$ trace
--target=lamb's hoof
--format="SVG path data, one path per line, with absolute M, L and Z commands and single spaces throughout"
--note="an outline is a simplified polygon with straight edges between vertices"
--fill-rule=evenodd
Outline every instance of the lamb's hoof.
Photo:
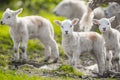
M 53 62 L 53 63 L 57 63 L 58 62 L 58 58 L 55 58 Z
M 44 61 L 44 62 L 48 62 L 50 58 L 51 57 L 46 57 Z
M 108 73 L 104 73 L 102 74 L 95 72 L 91 72 L 94 74 L 99 78 L 105 78 L 109 76 Z
M 24 64 L 28 61 L 26 59 L 22 59 L 22 62 L 20 63 Z

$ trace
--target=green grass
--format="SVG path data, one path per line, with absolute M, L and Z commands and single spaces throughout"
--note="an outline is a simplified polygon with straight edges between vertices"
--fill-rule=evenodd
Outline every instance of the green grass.
M 10 70 L 3 70 L 1 67 L 0 70 L 0 80 L 115 80 L 117 79 L 111 79 L 113 78 L 109 79 L 110 78 L 103 79 L 105 78 L 99 79 L 95 78 L 95 79 L 90 78 L 88 79 L 74 78 L 68 77 L 63 77 L 65 76 L 61 77 L 56 76 L 52 77 L 54 76 L 48 77 L 44 77 L 40 76 L 30 75 L 24 73 L 20 74 L 22 73 L 17 73 L 16 71 Z M 63 70 L 62 67 L 61 69 Z M 70 70 L 70 72 L 71 72 L 71 71 Z
M 62 77 L 57 78 L 59 77 L 48 77 L 36 76 L 28 75 L 24 73 L 21 74 L 17 73 L 15 72 L 17 71 L 7 70 L 2 70 L 0 67 L 0 80 L 76 80 L 74 78 Z
M 84 75 L 83 73 L 78 71 L 74 68 L 71 66 L 67 65 L 64 65 L 60 66 L 57 70 L 53 71 L 59 76 L 63 76 L 66 77 L 77 78 L 75 77 L 79 78 Z

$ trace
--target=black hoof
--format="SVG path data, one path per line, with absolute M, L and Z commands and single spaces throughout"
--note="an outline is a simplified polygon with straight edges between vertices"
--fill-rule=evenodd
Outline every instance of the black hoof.
M 48 58 L 45 58 L 44 62 L 48 62 L 50 58 L 51 57 L 46 57 Z
M 23 59 L 21 63 L 23 64 L 27 63 L 27 60 L 25 59 Z
M 58 58 L 55 58 L 53 62 L 53 63 L 57 63 L 58 62 Z
M 102 74 L 95 72 L 91 72 L 94 74 L 99 78 L 105 78 L 109 76 L 108 73 L 104 73 Z

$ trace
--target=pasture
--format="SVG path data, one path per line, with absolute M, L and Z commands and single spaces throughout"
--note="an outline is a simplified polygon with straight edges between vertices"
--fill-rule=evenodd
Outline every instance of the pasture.
M 51 58 L 49 62 L 43 62 L 44 58 L 45 58 L 44 49 L 43 45 L 37 39 L 31 40 L 29 40 L 27 50 L 28 59 L 26 63 L 26 64 L 20 61 L 16 63 L 14 63 L 18 65 L 14 65 L 13 58 L 13 52 L 14 54 L 13 47 L 13 42 L 11 38 L 9 33 L 10 27 L 6 25 L 0 25 L 0 80 L 116 80 L 116 78 L 92 78 L 91 76 L 87 76 L 84 74 L 90 74 L 90 72 L 86 70 L 82 70 L 82 69 L 77 70 L 74 68 L 68 65 L 68 59 L 63 50 L 62 45 L 61 47 L 62 34 L 59 26 L 57 26 L 54 22 L 54 20 L 63 20 L 66 18 L 64 17 L 59 17 L 54 15 L 52 11 L 55 7 L 61 0 L 21 0 L 14 0 L 8 1 L 10 0 L 5 0 L 0 3 L 0 20 L 1 20 L 3 12 L 5 11 L 5 9 L 9 7 L 10 9 L 17 10 L 17 9 L 22 7 L 23 8 L 23 12 L 18 16 L 22 17 L 30 15 L 36 15 L 41 16 L 48 19 L 53 24 L 55 37 L 54 37 L 56 41 L 59 48 L 60 55 L 59 59 L 57 63 L 52 63 L 51 60 L 52 60 Z M 89 56 L 85 54 L 81 57 L 82 61 L 79 61 L 82 65 L 87 66 L 93 65 L 97 62 L 89 55 Z M 21 55 L 21 51 L 20 49 L 20 53 Z

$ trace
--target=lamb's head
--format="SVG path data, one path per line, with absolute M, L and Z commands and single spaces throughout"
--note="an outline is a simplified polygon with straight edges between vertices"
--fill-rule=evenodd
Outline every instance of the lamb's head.
M 115 16 L 114 16 L 110 18 L 101 18 L 100 20 L 94 19 L 93 18 L 93 23 L 96 24 L 100 25 L 99 26 L 99 29 L 102 33 L 110 30 L 111 28 L 111 22 L 115 20 Z
M 22 12 L 23 9 L 21 8 L 15 11 L 11 10 L 8 8 L 7 8 L 5 12 L 4 12 L 1 20 L 1 24 L 4 25 L 5 24 L 10 25 L 14 23 L 15 20 L 16 22 L 17 15 Z
M 54 22 L 59 26 L 60 26 L 63 34 L 68 35 L 72 33 L 73 31 L 74 24 L 75 25 L 78 23 L 79 19 L 77 18 L 72 19 L 74 20 L 68 20 L 68 19 L 61 22 L 62 21 L 55 20 Z
M 73 11 L 71 10 L 72 8 L 73 1 L 71 0 L 64 0 L 62 1 L 57 5 L 53 11 L 54 14 L 58 16 L 62 16 L 68 18 L 70 18 L 71 14 L 72 16 Z
M 120 7 L 120 5 L 118 3 L 114 2 L 112 3 L 110 3 L 108 7 L 104 10 L 106 16 L 109 17 L 116 16 L 116 14 L 120 13 L 120 9 L 119 11 Z

